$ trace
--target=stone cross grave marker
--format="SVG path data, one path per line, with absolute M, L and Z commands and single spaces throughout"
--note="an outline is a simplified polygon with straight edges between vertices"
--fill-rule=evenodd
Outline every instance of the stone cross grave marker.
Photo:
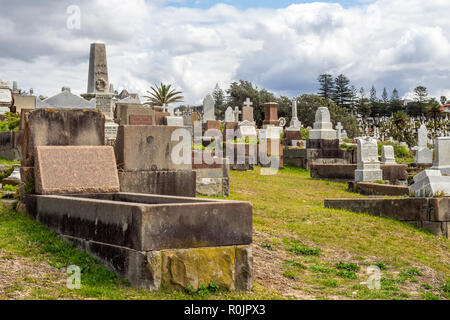
M 254 120 L 253 109 L 252 104 L 253 106 L 253 102 L 251 102 L 249 98 L 247 98 L 242 109 L 242 121 L 246 121 L 253 122 Z

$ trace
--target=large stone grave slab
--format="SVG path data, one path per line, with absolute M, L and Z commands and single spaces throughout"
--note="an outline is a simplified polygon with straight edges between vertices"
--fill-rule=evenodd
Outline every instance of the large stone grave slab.
M 37 194 L 56 194 L 79 193 L 95 193 L 120 192 L 119 183 L 113 148 L 108 146 L 37 146 L 36 151 L 35 174 L 35 186 Z
M 68 145 L 89 146 L 99 146 L 104 145 L 105 137 L 105 118 L 99 111 L 93 110 L 89 110 L 69 109 L 65 110 L 59 109 L 38 109 L 29 113 L 24 128 L 24 138 L 22 146 L 22 166 L 31 168 L 34 164 L 34 151 L 37 146 L 64 146 Z
M 175 164 L 172 160 L 172 150 L 178 144 L 171 141 L 173 132 L 180 128 L 167 126 L 119 126 L 115 148 L 117 162 L 120 168 L 127 171 L 138 171 L 143 170 L 147 171 L 170 170 L 192 170 L 192 161 L 188 164 Z

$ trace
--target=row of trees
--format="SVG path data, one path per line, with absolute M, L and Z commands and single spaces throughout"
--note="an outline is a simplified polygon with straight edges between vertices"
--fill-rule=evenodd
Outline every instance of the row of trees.
M 368 93 L 362 86 L 358 91 L 354 85 L 350 85 L 350 81 L 343 73 L 335 78 L 329 74 L 321 74 L 318 78 L 319 86 L 318 95 L 328 100 L 332 101 L 339 106 L 363 117 L 372 117 L 391 116 L 399 111 L 404 111 L 410 116 L 415 117 L 422 116 L 433 119 L 435 121 L 442 116 L 440 105 L 435 98 L 429 97 L 427 88 L 423 86 L 419 86 L 414 89 L 414 101 L 410 102 L 406 104 L 400 99 L 398 90 L 395 87 L 389 95 L 387 88 L 384 88 L 379 98 L 375 86 L 372 86 Z M 443 96 L 439 98 L 441 105 L 446 104 L 447 98 Z

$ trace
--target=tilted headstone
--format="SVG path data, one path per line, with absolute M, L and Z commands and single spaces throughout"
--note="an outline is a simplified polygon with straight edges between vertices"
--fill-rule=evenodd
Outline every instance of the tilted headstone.
M 409 192 L 414 193 L 415 197 L 432 197 L 438 194 L 444 193 L 445 197 L 450 195 L 450 176 L 442 176 L 442 173 L 438 170 L 425 170 L 413 177 L 414 183 L 409 186 Z
M 120 192 L 119 180 L 113 148 L 109 146 L 37 146 L 36 150 L 35 175 L 35 186 L 37 194 L 47 194 L 99 193 Z
M 205 98 L 203 102 L 203 123 L 205 123 L 209 120 L 216 120 L 215 115 L 215 102 L 213 96 L 210 94 L 208 94 Z
M 362 139 L 358 139 L 357 148 L 357 168 L 355 171 L 355 182 L 369 182 L 371 181 L 382 180 L 382 171 L 380 167 L 380 163 L 378 159 L 378 151 L 377 142 L 375 138 L 367 137 Z
M 332 127 L 329 110 L 325 107 L 321 107 L 316 111 L 314 127 L 310 132 L 309 139 L 312 140 L 317 140 L 321 139 L 328 140 L 333 140 L 337 138 L 336 132 Z
M 384 164 L 394 164 L 396 163 L 395 158 L 394 147 L 390 145 L 386 145 L 382 146 L 382 158 L 381 163 Z

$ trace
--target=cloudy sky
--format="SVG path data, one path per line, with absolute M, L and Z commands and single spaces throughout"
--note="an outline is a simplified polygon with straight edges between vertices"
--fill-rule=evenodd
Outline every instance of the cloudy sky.
M 216 83 L 225 89 L 231 81 L 245 79 L 274 92 L 292 97 L 298 94 L 317 92 L 317 76 L 322 73 L 345 74 L 357 88 L 363 86 L 368 90 L 374 84 L 380 96 L 384 86 L 390 92 L 396 87 L 404 97 L 418 85 L 425 85 L 433 96 L 447 95 L 450 99 L 450 0 L 356 0 L 315 2 L 283 0 L 216 1 L 208 0 L 68 0 L 0 0 L 0 78 L 10 81 L 17 80 L 22 89 L 34 88 L 37 93 L 49 96 L 58 93 L 62 86 L 70 86 L 78 94 L 86 92 L 87 84 L 89 45 L 93 42 L 105 42 L 107 47 L 109 76 L 117 91 L 123 88 L 144 95 L 149 86 L 155 83 L 172 83 L 184 92 L 186 104 L 200 104 L 205 95 L 213 90 Z M 80 9 L 80 29 L 73 24 L 73 6 Z

